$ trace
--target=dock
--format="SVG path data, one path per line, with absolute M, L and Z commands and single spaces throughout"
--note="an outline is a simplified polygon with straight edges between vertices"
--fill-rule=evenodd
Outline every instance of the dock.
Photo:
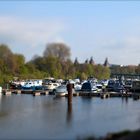
M 2 95 L 6 95 L 17 94 L 29 94 L 34 96 L 43 95 L 48 95 L 49 93 L 49 91 L 45 90 L 33 90 L 29 89 L 25 90 L 13 89 L 3 89 L 2 91 Z
M 92 97 L 98 97 L 102 99 L 109 98 L 119 97 L 122 98 L 134 98 L 132 99 L 136 100 L 140 99 L 140 93 L 130 92 L 125 93 L 117 92 L 103 92 L 99 91 L 101 92 L 85 91 L 75 91 L 77 92 L 73 92 L 73 97 L 79 96 Z M 2 95 L 6 95 L 19 94 L 28 94 L 34 96 L 50 95 L 51 96 L 55 94 L 49 94 L 52 93 L 48 90 L 24 90 L 14 89 L 16 90 L 10 89 L 3 89 L 2 91 Z M 65 94 L 65 97 L 67 97 L 67 94 Z
M 98 93 L 90 92 L 83 92 L 85 91 L 81 92 L 80 91 L 79 96 L 85 96 L 98 97 L 103 98 L 116 97 L 132 97 L 133 95 L 133 93 L 131 92 L 127 93 L 115 92 L 96 92 Z
M 49 91 L 35 90 L 37 91 L 32 91 L 32 95 L 34 96 L 47 95 L 49 94 Z
M 100 93 L 87 91 L 81 91 L 80 93 L 79 91 L 79 96 L 89 96 L 96 97 L 100 97 Z
M 11 95 L 12 94 L 11 90 L 7 89 L 3 89 L 5 90 L 2 90 L 2 94 L 5 95 Z

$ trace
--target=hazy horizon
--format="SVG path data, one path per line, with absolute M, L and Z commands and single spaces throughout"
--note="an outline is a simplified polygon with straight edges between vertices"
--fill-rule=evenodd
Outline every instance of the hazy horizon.
M 31 60 L 34 55 L 42 55 L 47 43 L 54 42 L 63 42 L 69 46 L 71 50 L 71 59 L 74 61 L 77 56 L 79 62 L 83 62 L 93 56 L 95 63 L 103 64 L 107 56 L 110 64 L 134 65 L 138 65 L 140 62 L 140 14 L 140 1 L 98 1 L 32 1 L 0 1 L 0 44 L 7 44 L 14 53 L 20 53 L 24 55 L 27 61 Z

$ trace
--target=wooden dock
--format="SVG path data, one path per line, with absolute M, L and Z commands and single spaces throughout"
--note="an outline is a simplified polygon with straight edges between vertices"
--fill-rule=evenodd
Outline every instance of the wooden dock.
M 12 94 L 11 90 L 7 89 L 3 89 L 2 92 L 3 95 L 11 95 Z
M 100 93 L 90 92 L 86 92 L 88 91 L 84 92 L 79 92 L 79 96 L 89 96 L 96 97 L 100 97 Z
M 85 97 L 83 96 L 92 97 L 100 97 L 102 99 L 115 97 L 119 97 L 124 98 L 131 97 L 135 100 L 136 100 L 140 99 L 140 93 L 128 92 L 129 93 L 113 92 L 99 92 L 83 91 L 77 91 L 79 92 L 75 92 L 74 91 L 73 96 L 81 96 Z M 50 95 L 50 96 L 53 95 L 55 94 L 50 94 L 50 91 L 46 90 L 21 90 L 15 89 L 17 90 L 9 89 L 3 89 L 2 91 L 2 95 L 20 94 L 29 94 L 35 96 Z M 67 97 L 67 93 L 65 96 Z
M 33 91 L 32 95 L 34 96 L 47 95 L 49 94 L 49 91 L 35 90 L 37 91 Z
M 81 92 L 80 91 L 79 96 L 87 96 L 100 97 L 103 99 L 103 98 L 116 97 L 132 97 L 133 94 L 131 93 L 127 93 L 113 92 L 96 92 L 98 93 L 90 92 Z
M 21 94 L 21 90 L 11 90 L 11 93 L 16 94 Z
M 6 95 L 17 94 L 30 94 L 35 96 L 42 95 L 46 95 L 50 92 L 49 91 L 43 90 L 32 90 L 28 89 L 30 90 L 26 90 L 12 89 L 3 89 L 2 91 L 2 95 Z
M 33 94 L 33 90 L 29 90 L 31 89 L 27 90 L 21 90 L 21 94 Z

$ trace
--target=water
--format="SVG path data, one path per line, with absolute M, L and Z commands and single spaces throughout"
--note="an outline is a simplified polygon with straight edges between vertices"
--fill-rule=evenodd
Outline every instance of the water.
M 75 139 L 90 136 L 105 136 L 109 132 L 117 132 L 125 129 L 134 130 L 140 128 L 140 101 L 135 101 L 129 97 L 129 99 L 115 98 L 102 99 L 93 97 L 94 98 L 80 97 L 73 97 L 73 102 L 72 106 L 67 106 L 67 97 L 57 98 L 52 97 L 54 96 L 38 96 L 34 97 L 31 95 L 12 95 L 10 96 L 1 96 L 0 101 L 0 139 Z

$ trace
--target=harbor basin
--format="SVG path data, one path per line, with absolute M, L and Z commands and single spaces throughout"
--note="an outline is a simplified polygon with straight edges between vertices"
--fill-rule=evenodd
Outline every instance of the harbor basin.
M 67 97 L 56 98 L 52 95 L 40 96 L 35 97 L 31 95 L 19 94 L 12 94 L 11 96 L 7 96 L 1 95 L 0 98 L 0 139 L 72 139 L 85 138 L 89 136 L 93 136 L 97 137 L 106 136 L 106 134 L 113 132 L 117 132 L 125 130 L 135 130 L 140 128 L 140 100 L 136 100 L 136 101 L 131 98 L 118 98 L 120 97 L 112 98 L 102 99 L 98 97 L 73 97 L 72 104 L 68 105 L 67 101 Z

